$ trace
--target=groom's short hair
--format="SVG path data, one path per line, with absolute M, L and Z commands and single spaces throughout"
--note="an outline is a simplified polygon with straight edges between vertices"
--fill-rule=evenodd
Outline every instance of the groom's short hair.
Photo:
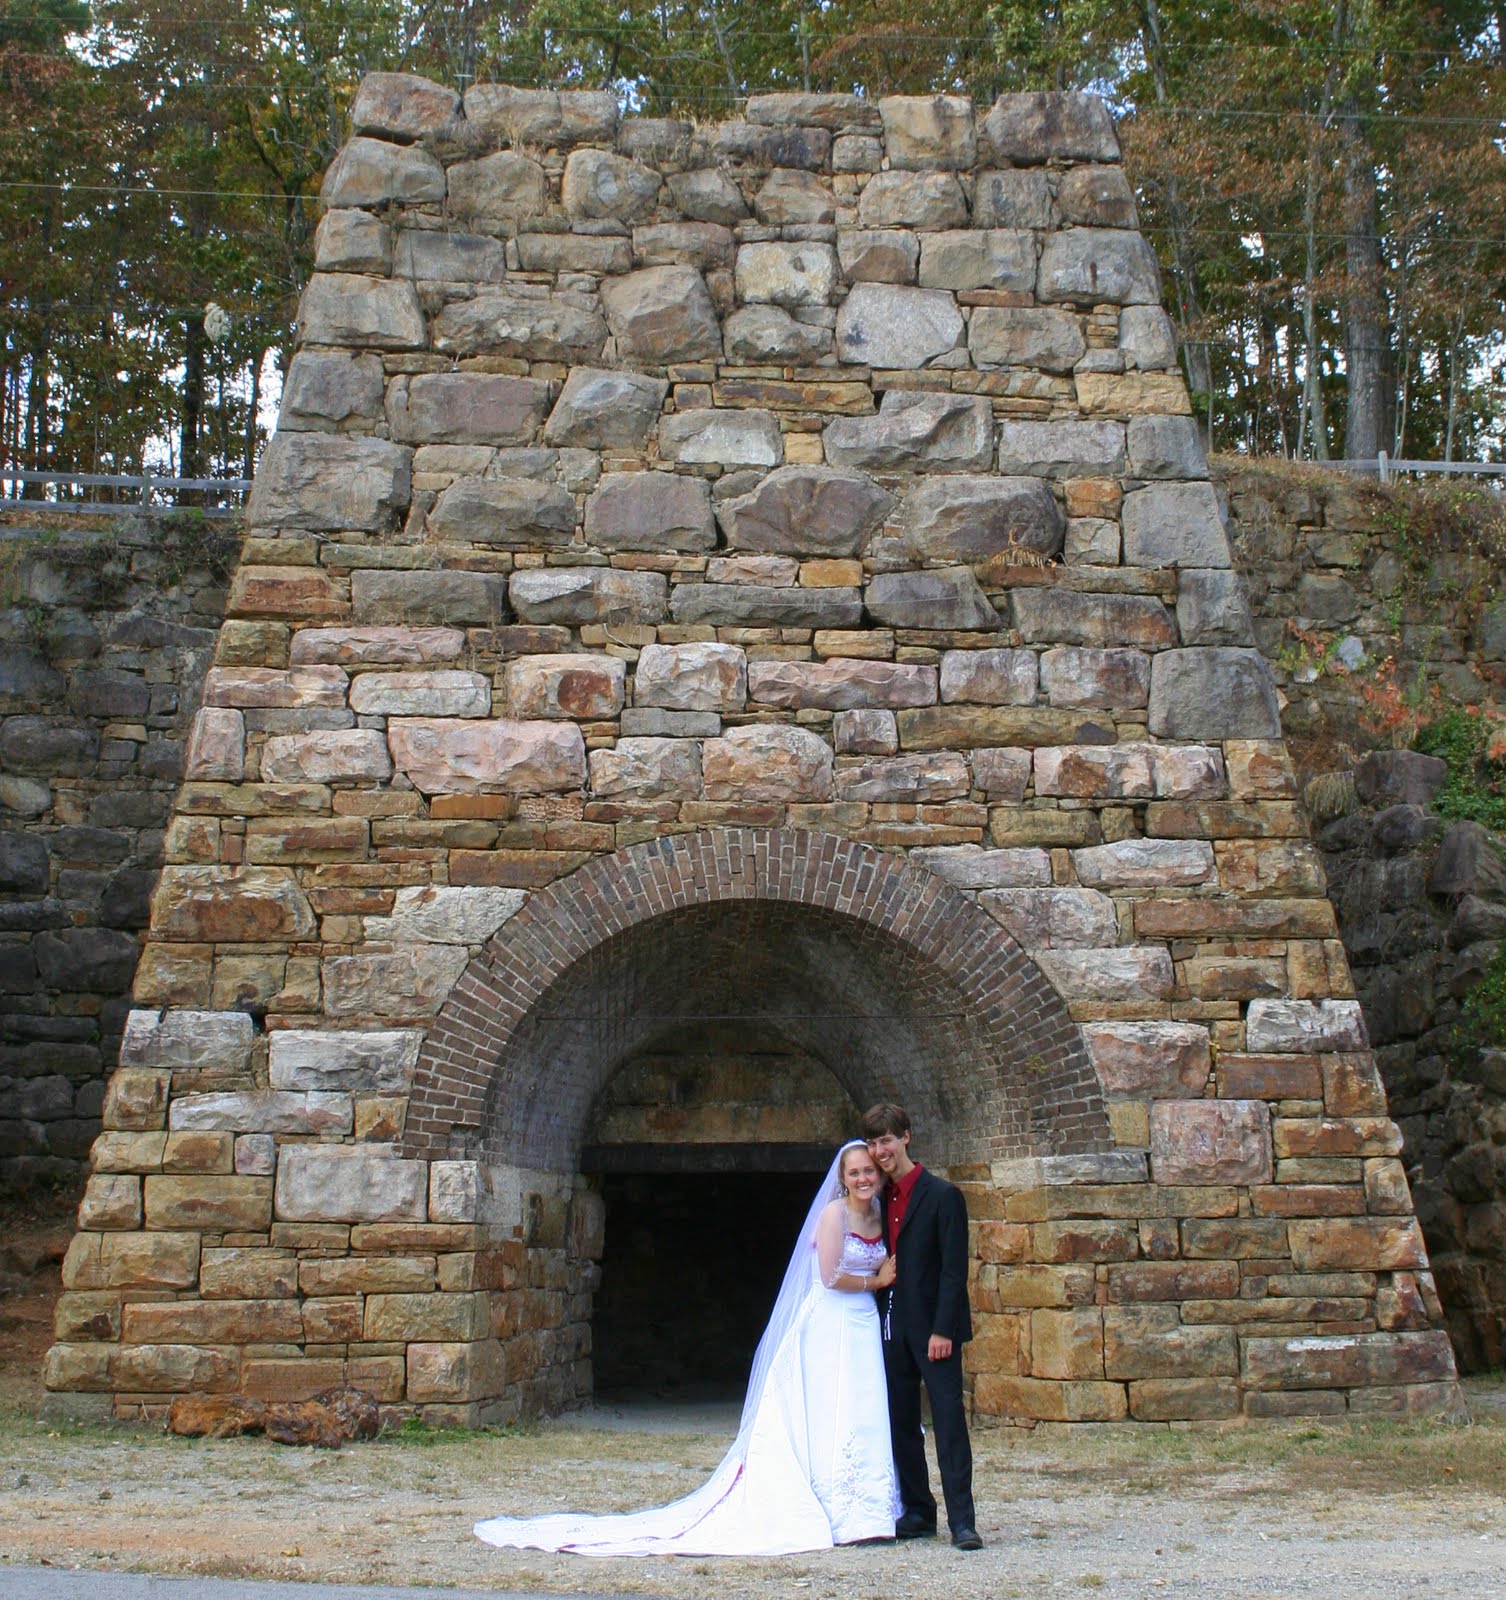
M 909 1115 L 903 1107 L 892 1103 L 883 1103 L 871 1107 L 861 1118 L 860 1126 L 862 1137 L 866 1140 L 872 1140 L 887 1135 L 899 1138 L 912 1131 Z

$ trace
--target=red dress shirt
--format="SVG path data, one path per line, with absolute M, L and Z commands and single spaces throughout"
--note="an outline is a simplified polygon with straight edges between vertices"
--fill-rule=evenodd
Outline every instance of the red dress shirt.
M 891 1184 L 886 1197 L 887 1240 L 891 1254 L 894 1252 L 911 1193 L 922 1170 L 920 1163 L 915 1163 L 904 1177 Z

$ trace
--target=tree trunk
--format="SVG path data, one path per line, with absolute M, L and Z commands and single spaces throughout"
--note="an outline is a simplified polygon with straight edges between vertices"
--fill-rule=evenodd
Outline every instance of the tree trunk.
M 185 372 L 180 420 L 179 464 L 181 476 L 189 478 L 202 476 L 201 436 L 204 403 L 205 362 L 207 346 L 202 317 L 196 315 L 187 320 L 185 332 Z M 194 501 L 196 492 L 183 492 L 179 498 L 189 503 Z
M 1376 220 L 1376 175 L 1374 158 L 1361 133 L 1358 115 L 1352 108 L 1344 115 L 1345 139 L 1343 175 L 1346 221 L 1346 325 L 1345 330 L 1348 407 L 1346 426 L 1346 456 L 1351 460 L 1375 460 L 1382 445 L 1384 416 L 1383 381 L 1385 363 L 1384 302 L 1381 289 L 1381 262 Z

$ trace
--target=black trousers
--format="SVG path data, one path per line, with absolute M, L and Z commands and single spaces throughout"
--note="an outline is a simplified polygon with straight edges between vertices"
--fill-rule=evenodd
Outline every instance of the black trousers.
M 972 1456 L 963 1400 L 961 1344 L 955 1344 L 951 1356 L 935 1363 L 927 1357 L 924 1343 L 916 1350 L 898 1334 L 883 1344 L 893 1452 L 904 1510 L 936 1524 L 937 1504 L 929 1483 L 922 1426 L 921 1384 L 929 1395 L 938 1466 L 951 1531 L 976 1526 L 972 1489 Z

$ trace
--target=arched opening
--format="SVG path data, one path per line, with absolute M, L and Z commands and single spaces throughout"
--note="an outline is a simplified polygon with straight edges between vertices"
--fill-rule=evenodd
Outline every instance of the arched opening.
M 604 1202 L 605 1247 L 594 1297 L 591 1341 L 607 1384 L 658 1388 L 739 1385 L 813 1183 L 866 1104 L 897 1099 L 912 1112 L 921 1158 L 958 1176 L 984 1177 L 991 1159 L 1106 1147 L 1108 1130 L 1099 1091 L 1076 1027 L 1045 977 L 1005 932 L 942 881 L 879 852 L 818 835 L 722 831 L 667 839 L 596 863 L 532 898 L 458 984 L 420 1059 L 408 1124 L 415 1153 L 474 1155 L 489 1165 L 591 1186 Z M 734 1276 L 747 1295 L 725 1292 Z

